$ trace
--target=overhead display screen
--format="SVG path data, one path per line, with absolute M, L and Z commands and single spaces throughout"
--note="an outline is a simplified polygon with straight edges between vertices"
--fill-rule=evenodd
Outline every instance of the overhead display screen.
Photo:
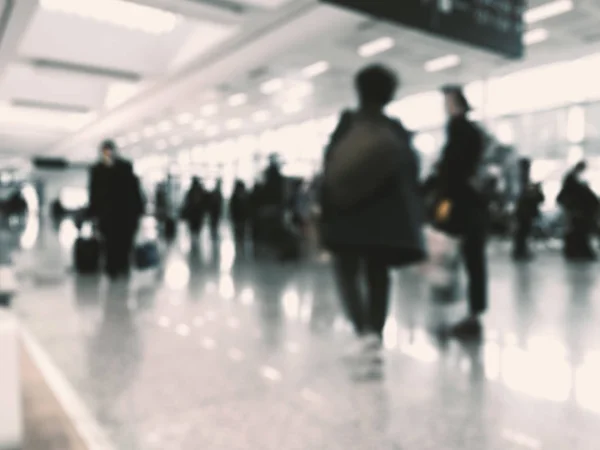
M 526 0 L 321 0 L 321 1 L 347 8 L 373 16 L 377 18 L 394 22 L 440 36 L 449 38 L 511 58 L 519 58 L 523 56 L 524 49 L 522 38 L 524 28 L 523 17 L 526 6 Z

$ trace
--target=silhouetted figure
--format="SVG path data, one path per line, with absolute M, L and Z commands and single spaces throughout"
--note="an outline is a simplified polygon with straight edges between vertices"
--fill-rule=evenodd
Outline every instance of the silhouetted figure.
M 285 237 L 284 222 L 284 216 L 286 204 L 286 198 L 285 179 L 282 174 L 277 158 L 274 155 L 270 157 L 270 162 L 263 175 L 263 181 L 256 186 L 254 195 L 255 217 L 254 224 L 258 247 L 263 247 L 273 250 L 279 251 L 284 244 Z
M 543 203 L 545 199 L 540 184 L 532 184 L 530 180 L 530 170 L 531 162 L 528 158 L 524 158 L 519 162 L 520 176 L 520 192 L 516 203 L 514 239 L 513 257 L 517 260 L 525 260 L 532 257 L 529 242 L 535 220 L 540 216 L 540 207 Z
M 208 210 L 210 222 L 211 235 L 213 239 L 218 239 L 219 235 L 219 228 L 221 221 L 223 210 L 223 203 L 222 184 L 221 180 L 218 180 L 214 190 L 209 194 L 208 205 Z
M 143 213 L 143 201 L 139 181 L 133 172 L 131 163 L 117 156 L 115 143 L 111 141 L 105 141 L 101 146 L 101 161 L 92 167 L 90 175 L 88 216 L 96 219 L 99 230 L 104 240 L 104 245 L 106 270 L 109 276 L 114 278 L 120 275 L 128 275 L 130 268 L 130 259 L 135 235 L 139 221 Z
M 591 237 L 596 228 L 600 204 L 596 195 L 583 179 L 583 175 L 588 165 L 583 160 L 575 166 L 565 177 L 561 191 L 558 196 L 557 202 L 563 209 L 566 217 L 567 227 L 564 237 L 564 254 L 566 258 L 576 260 L 592 260 L 596 258 L 596 254 L 591 245 Z
M 249 218 L 250 216 L 250 196 L 243 182 L 238 180 L 235 185 L 230 202 L 229 208 L 230 216 L 233 227 L 235 239 L 236 243 L 243 246 L 245 242 Z
M 324 246 L 333 253 L 336 278 L 342 303 L 359 339 L 348 355 L 363 361 L 378 361 L 382 340 L 382 334 L 388 311 L 390 283 L 389 267 L 407 265 L 421 260 L 424 256 L 422 228 L 424 213 L 419 190 L 419 159 L 411 145 L 409 133 L 399 121 L 391 119 L 385 115 L 384 108 L 394 97 L 398 82 L 395 74 L 384 66 L 374 65 L 361 70 L 354 80 L 359 100 L 359 110 L 344 112 L 325 152 L 324 175 L 321 203 L 322 211 L 322 239 Z M 369 157 L 383 143 L 388 146 L 385 153 L 396 162 L 391 168 L 380 164 L 377 157 Z M 357 195 L 349 199 L 344 198 L 344 183 L 349 191 L 354 189 L 353 183 L 364 183 Z M 341 169 L 349 154 L 356 161 L 350 169 Z M 363 176 L 362 166 L 370 166 L 366 173 L 372 176 Z M 354 136 L 363 144 L 355 148 Z M 365 296 L 361 287 L 364 280 L 367 287 Z M 339 177 L 333 177 L 332 173 L 338 173 Z
M 184 199 L 182 211 L 182 218 L 187 222 L 190 233 L 193 237 L 197 237 L 200 233 L 203 226 L 207 209 L 209 198 L 207 193 L 198 177 L 194 177 L 191 185 Z
M 436 189 L 439 199 L 435 213 L 436 224 L 442 229 L 462 238 L 462 254 L 468 277 L 469 316 L 449 330 L 457 337 L 478 337 L 482 331 L 479 316 L 487 309 L 488 283 L 486 252 L 486 231 L 488 227 L 488 197 L 484 180 L 479 179 L 481 164 L 483 159 L 485 142 L 483 134 L 467 117 L 470 107 L 460 87 L 444 87 L 445 108 L 448 119 L 446 130 L 446 143 L 442 151 L 441 158 L 437 165 Z

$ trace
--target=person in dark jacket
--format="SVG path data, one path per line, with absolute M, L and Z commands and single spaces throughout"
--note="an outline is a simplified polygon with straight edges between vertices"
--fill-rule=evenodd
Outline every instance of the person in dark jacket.
M 219 235 L 219 228 L 221 221 L 223 210 L 223 203 L 222 184 L 221 180 L 218 180 L 214 190 L 209 194 L 208 210 L 210 222 L 211 235 L 214 240 L 218 239 Z
M 581 161 L 565 177 L 561 191 L 557 199 L 558 204 L 563 208 L 567 221 L 567 228 L 564 238 L 564 254 L 567 259 L 578 260 L 593 260 L 597 258 L 591 243 L 591 238 L 597 226 L 598 214 L 600 207 L 600 203 L 596 195 L 583 179 L 583 175 L 587 167 L 586 161 Z
M 540 185 L 531 183 L 530 174 L 531 161 L 527 158 L 522 158 L 519 163 L 520 177 L 520 192 L 517 199 L 515 215 L 516 226 L 514 232 L 514 237 L 513 258 L 516 260 L 525 260 L 530 259 L 532 255 L 529 244 L 529 239 L 532 233 L 534 222 L 540 215 L 540 207 L 543 203 L 545 199 Z
M 451 328 L 451 334 L 460 337 L 478 337 L 482 331 L 480 316 L 487 308 L 487 290 L 486 231 L 488 224 L 488 204 L 484 186 L 478 181 L 478 174 L 484 155 L 484 135 L 467 117 L 470 107 L 460 87 L 443 87 L 446 112 L 449 118 L 446 129 L 446 143 L 442 151 L 441 158 L 437 166 L 437 191 L 440 199 L 435 214 L 436 223 L 443 229 L 462 238 L 462 253 L 468 277 L 469 316 Z
M 106 272 L 112 278 L 128 274 L 130 269 L 130 259 L 136 231 L 143 212 L 143 201 L 139 181 L 133 172 L 131 163 L 117 156 L 115 143 L 111 141 L 104 141 L 101 146 L 101 161 L 93 166 L 90 173 L 88 216 L 96 220 L 98 228 L 104 240 Z
M 207 205 L 207 194 L 199 178 L 194 176 L 190 188 L 186 194 L 183 204 L 182 215 L 183 219 L 187 222 L 190 233 L 196 239 L 201 232 L 204 221 Z
M 246 234 L 248 223 L 250 216 L 250 201 L 249 194 L 243 181 L 237 180 L 230 201 L 229 209 L 231 221 L 233 225 L 235 241 L 239 245 L 243 247 L 246 239 Z
M 359 339 L 347 356 L 378 361 L 382 340 L 382 335 L 388 312 L 390 281 L 388 267 L 405 265 L 419 261 L 424 257 L 424 245 L 422 231 L 424 214 L 419 182 L 419 163 L 417 155 L 411 145 L 409 133 L 400 122 L 389 118 L 384 113 L 384 108 L 394 97 L 397 86 L 397 76 L 385 66 L 375 65 L 361 70 L 354 80 L 359 99 L 359 109 L 355 112 L 344 112 L 325 152 L 324 170 L 325 176 L 321 197 L 321 230 L 323 245 L 333 253 L 336 280 L 342 302 Z M 332 200 L 331 189 L 328 185 L 327 176 L 334 152 L 345 149 L 338 145 L 351 130 L 356 122 L 363 120 L 382 124 L 391 131 L 391 135 L 397 142 L 399 156 L 403 161 L 376 193 L 349 207 L 341 207 Z M 364 276 L 367 287 L 366 299 L 362 292 L 361 285 Z

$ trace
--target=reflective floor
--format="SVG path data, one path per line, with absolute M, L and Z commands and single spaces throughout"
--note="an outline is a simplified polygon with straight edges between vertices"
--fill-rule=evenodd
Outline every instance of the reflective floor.
M 269 261 L 256 262 L 238 254 L 225 229 L 220 243 L 214 246 L 205 238 L 194 251 L 184 237 L 168 251 L 163 270 L 156 273 L 134 274 L 130 281 L 111 284 L 101 277 L 81 278 L 53 274 L 48 261 L 68 261 L 68 250 L 58 255 L 52 232 L 21 256 L 23 288 L 15 303 L 24 323 L 78 393 L 118 449 L 211 450 L 463 449 L 474 450 L 546 449 L 598 449 L 600 422 L 600 284 L 597 265 L 566 265 L 557 253 L 546 250 L 531 264 L 516 264 L 508 259 L 508 249 L 495 245 L 490 248 L 491 272 L 491 308 L 486 317 L 486 336 L 482 344 L 435 340 L 427 330 L 438 323 L 454 320 L 465 310 L 462 304 L 444 308 L 428 301 L 426 286 L 417 269 L 395 273 L 393 307 L 385 331 L 385 360 L 382 374 L 363 372 L 342 362 L 340 354 L 352 335 L 339 309 L 327 259 L 285 264 Z M 61 235 L 60 242 L 67 246 L 69 239 Z

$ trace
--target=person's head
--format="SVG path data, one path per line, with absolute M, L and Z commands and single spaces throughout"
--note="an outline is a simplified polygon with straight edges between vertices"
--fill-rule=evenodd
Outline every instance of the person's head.
M 101 143 L 100 149 L 102 161 L 105 165 L 112 165 L 116 157 L 116 152 L 117 148 L 115 142 L 111 140 L 107 140 Z
M 355 86 L 361 108 L 382 110 L 385 106 L 393 100 L 398 86 L 398 79 L 395 73 L 391 69 L 379 64 L 374 64 L 366 67 L 359 71 L 355 78 Z
M 460 86 L 449 85 L 442 88 L 442 92 L 444 95 L 444 101 L 446 113 L 450 117 L 458 117 L 466 115 L 471 109 L 471 108 Z
M 192 187 L 197 188 L 201 186 L 201 182 L 199 177 L 195 176 L 192 179 L 191 183 Z
M 575 166 L 573 170 L 574 174 L 578 176 L 584 173 L 587 168 L 587 164 L 586 161 L 583 160 L 578 163 Z

